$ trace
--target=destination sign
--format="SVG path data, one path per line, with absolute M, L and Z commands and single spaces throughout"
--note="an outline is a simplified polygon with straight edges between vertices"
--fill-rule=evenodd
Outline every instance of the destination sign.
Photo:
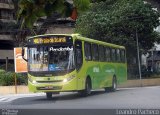
M 28 40 L 28 44 L 38 44 L 36 45 L 41 44 L 47 44 L 62 43 L 66 43 L 70 42 L 71 43 L 72 42 L 72 38 L 68 36 L 45 36 L 41 37 L 38 37 L 32 38 Z

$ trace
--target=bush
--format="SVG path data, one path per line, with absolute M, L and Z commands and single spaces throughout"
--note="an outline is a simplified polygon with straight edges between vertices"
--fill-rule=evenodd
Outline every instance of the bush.
M 14 64 L 8 63 L 8 68 L 7 66 L 8 69 L 7 70 L 10 71 L 14 72 Z M 5 70 L 6 70 L 6 68 L 6 64 L 2 64 L 4 65 L 0 65 L 0 69 Z
M 0 86 L 5 86 L 14 85 L 15 84 L 15 80 L 14 75 L 16 73 L 10 72 L 5 72 L 4 70 L 0 70 Z M 25 74 L 16 74 L 17 80 L 17 85 L 22 85 L 27 84 L 27 75 Z

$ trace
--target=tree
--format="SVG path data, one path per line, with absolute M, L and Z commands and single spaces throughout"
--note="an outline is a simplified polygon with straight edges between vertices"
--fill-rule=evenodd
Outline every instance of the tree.
M 108 42 L 126 46 L 127 52 L 128 63 L 132 63 L 133 62 L 133 58 L 136 58 L 136 32 L 137 30 L 139 41 L 139 45 L 141 49 L 145 51 L 153 47 L 155 42 L 160 42 L 160 35 L 159 33 L 154 31 L 154 30 L 160 23 L 159 19 L 160 15 L 158 11 L 154 10 L 150 4 L 145 3 L 141 0 L 107 0 L 104 2 L 96 3 L 92 4 L 90 10 L 79 17 L 76 23 L 76 27 L 75 32 L 77 32 L 85 36 L 95 39 Z
M 155 42 L 159 42 L 160 38 L 158 33 L 154 31 L 154 27 L 155 28 L 160 24 L 159 19 L 160 14 L 156 11 L 152 9 L 151 5 L 147 4 L 144 4 L 143 1 L 139 0 L 114 0 L 116 1 L 109 0 L 105 1 L 107 2 L 96 3 L 92 5 L 91 9 L 87 12 L 80 16 L 76 23 L 76 29 L 75 31 L 81 34 L 91 38 L 109 42 L 118 44 L 126 46 L 129 49 L 135 49 L 136 41 L 136 30 L 137 30 L 139 38 L 139 42 L 142 49 L 148 50 L 149 49 L 153 46 Z
M 19 9 L 18 12 L 18 16 L 17 16 L 20 21 L 21 19 L 21 28 L 26 27 L 32 28 L 34 23 L 41 17 L 45 16 L 49 16 L 52 15 L 53 12 L 57 12 L 61 14 L 62 15 L 67 16 L 71 16 L 71 14 L 74 8 L 79 13 L 88 9 L 90 2 L 90 0 L 73 0 L 73 4 L 71 0 L 70 1 L 68 0 L 19 0 L 18 5 Z
M 26 28 L 24 29 L 20 29 L 21 23 L 20 19 L 19 21 L 18 19 L 17 23 L 11 24 L 10 22 L 8 30 L 11 32 L 12 39 L 13 37 L 14 46 L 18 47 L 19 46 L 23 46 L 26 39 L 26 35 L 27 36 L 32 34 L 32 30 L 31 32 L 30 30 Z M 19 7 L 18 8 L 18 4 L 19 0 L 12 0 L 12 1 L 14 5 L 14 10 L 13 11 L 15 15 L 16 13 L 17 12 Z M 14 18 L 15 20 L 16 18 L 16 14 Z

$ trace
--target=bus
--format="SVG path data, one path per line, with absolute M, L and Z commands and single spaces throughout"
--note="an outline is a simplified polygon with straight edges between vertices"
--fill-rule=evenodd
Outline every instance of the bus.
M 79 93 L 83 96 L 87 96 L 90 95 L 92 90 L 104 88 L 106 92 L 109 89 L 115 91 L 117 87 L 117 84 L 127 81 L 127 65 L 126 60 L 125 47 L 92 39 L 84 37 L 78 34 L 47 34 L 45 35 L 39 35 L 27 38 L 27 46 L 26 44 L 27 49 L 28 77 L 28 87 L 31 92 L 45 92 L 48 99 L 52 98 L 52 94 L 56 93 L 77 91 Z M 22 57 L 24 54 L 24 50 L 22 50 Z

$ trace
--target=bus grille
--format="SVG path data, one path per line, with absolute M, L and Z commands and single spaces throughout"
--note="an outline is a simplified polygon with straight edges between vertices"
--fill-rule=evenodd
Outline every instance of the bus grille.
M 37 83 L 49 83 L 52 84 L 50 83 L 62 82 L 62 80 L 58 80 L 54 81 L 37 81 Z
M 62 86 L 48 86 L 44 87 L 37 87 L 37 90 L 58 90 L 62 89 Z

